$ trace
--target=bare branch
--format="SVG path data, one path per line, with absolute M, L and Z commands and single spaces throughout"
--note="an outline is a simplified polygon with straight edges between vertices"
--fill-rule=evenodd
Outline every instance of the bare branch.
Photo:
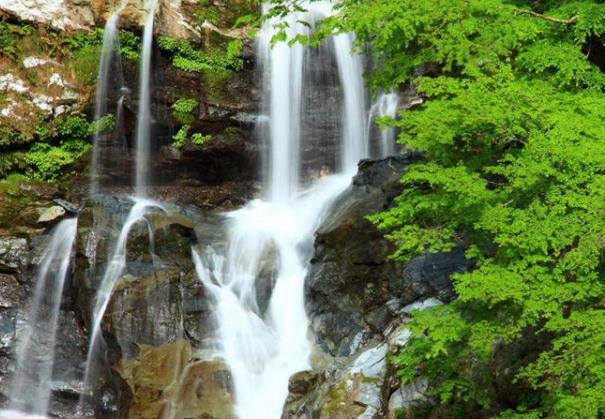
M 568 19 L 561 19 L 548 16 L 532 11 L 527 11 L 525 10 L 521 12 L 528 14 L 533 17 L 537 18 L 554 23 L 563 24 L 568 25 L 574 22 L 578 19 L 578 15 L 573 16 Z

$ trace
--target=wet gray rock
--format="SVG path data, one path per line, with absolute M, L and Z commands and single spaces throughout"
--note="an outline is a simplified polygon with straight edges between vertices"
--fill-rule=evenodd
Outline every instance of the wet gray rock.
M 387 344 L 374 342 L 365 347 L 350 357 L 335 361 L 329 369 L 302 372 L 292 377 L 289 384 L 290 393 L 282 419 L 305 418 L 345 419 L 354 418 L 377 419 L 382 417 L 382 413 L 386 408 L 384 396 L 388 383 Z
M 346 419 L 353 418 L 374 419 L 391 418 L 396 410 L 409 409 L 426 400 L 425 393 L 428 387 L 428 382 L 422 378 L 408 385 L 400 385 L 398 379 L 394 377 L 394 368 L 388 361 L 388 355 L 404 350 L 411 336 L 408 325 L 411 320 L 409 313 L 414 310 L 423 310 L 442 303 L 433 297 L 403 307 L 397 316 L 382 330 L 382 335 L 372 337 L 370 341 L 358 345 L 354 353 L 345 357 L 333 356 L 322 352 L 321 347 L 317 347 L 313 358 L 313 370 L 301 372 L 291 377 L 289 387 L 290 393 L 286 403 L 282 419 L 302 418 L 307 419 Z
M 375 226 L 364 218 L 368 215 L 385 210 L 403 189 L 399 181 L 407 165 L 418 160 L 417 156 L 409 155 L 404 157 L 362 162 L 352 184 L 334 204 L 317 232 L 314 253 L 306 286 L 306 297 L 308 309 L 316 339 L 323 349 L 334 355 L 347 356 L 355 352 L 358 346 L 372 337 L 380 334 L 385 327 L 398 313 L 401 308 L 421 298 L 434 297 L 447 302 L 453 297 L 449 277 L 451 273 L 464 271 L 472 264 L 464 258 L 463 250 L 459 249 L 447 254 L 429 254 L 421 256 L 404 265 L 388 261 L 387 257 L 395 249 Z
M 7 271 L 11 272 L 20 271 L 25 269 L 29 261 L 28 252 L 29 250 L 27 240 L 23 238 L 12 238 L 0 238 L 0 271 Z
M 20 294 L 21 290 L 20 285 L 14 275 L 0 273 L 0 308 L 17 308 L 20 304 Z
M 408 411 L 416 405 L 428 400 L 426 393 L 429 384 L 427 379 L 423 378 L 420 378 L 407 385 L 402 385 L 391 394 L 388 404 L 388 409 L 389 417 L 393 417 L 398 410 Z
M 102 365 L 101 381 L 104 385 L 96 387 L 94 401 L 98 415 L 110 417 L 128 412 L 137 417 L 157 417 L 155 411 L 162 406 L 157 403 L 169 396 L 158 391 L 168 386 L 170 374 L 188 374 L 187 362 L 211 376 L 211 366 L 196 361 L 192 352 L 216 347 L 216 326 L 213 315 L 215 310 L 196 274 L 191 256 L 192 246 L 198 242 L 202 245 L 218 239 L 219 243 L 223 234 L 220 218 L 192 208 L 183 209 L 171 204 L 162 204 L 151 209 L 131 228 L 126 246 L 126 265 L 115 286 L 101 325 L 105 345 L 98 357 Z M 122 227 L 133 205 L 133 200 L 127 197 L 98 195 L 92 198 L 80 213 L 78 248 L 76 264 L 76 282 L 78 306 L 91 308 Z M 210 387 L 202 389 L 187 389 L 197 395 L 188 397 L 184 409 L 202 409 L 202 400 L 209 395 Z M 174 357 L 175 365 L 164 365 L 164 351 Z M 133 388 L 143 384 L 153 390 L 134 392 Z M 187 359 L 174 356 L 173 350 L 182 350 Z M 222 397 L 231 397 L 218 387 L 213 390 Z M 90 325 L 89 313 L 82 313 L 86 324 Z

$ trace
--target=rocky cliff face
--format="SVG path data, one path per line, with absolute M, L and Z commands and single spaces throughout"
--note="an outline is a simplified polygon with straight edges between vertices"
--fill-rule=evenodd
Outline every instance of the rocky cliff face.
M 387 355 L 403 349 L 410 335 L 404 324 L 410 321 L 409 313 L 415 308 L 421 309 L 450 301 L 453 296 L 449 275 L 468 269 L 472 264 L 464 258 L 462 249 L 445 254 L 429 254 L 415 259 L 404 265 L 393 263 L 386 258 L 393 248 L 382 235 L 364 216 L 386 209 L 402 188 L 399 181 L 407 165 L 419 157 L 409 155 L 404 157 L 362 162 L 351 186 L 334 204 L 316 234 L 315 249 L 307 282 L 306 299 L 316 346 L 312 370 L 297 374 L 290 381 L 290 394 L 284 415 L 289 418 L 377 418 L 392 417 L 397 409 L 409 409 L 424 398 L 425 382 L 420 381 L 407 386 L 398 386 L 398 380 L 387 360 Z

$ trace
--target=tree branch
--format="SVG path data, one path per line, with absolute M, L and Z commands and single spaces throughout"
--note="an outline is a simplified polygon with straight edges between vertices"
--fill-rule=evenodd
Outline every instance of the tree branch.
M 568 25 L 576 21 L 578 17 L 578 15 L 573 16 L 568 19 L 561 19 L 552 17 L 537 13 L 537 12 L 525 10 L 521 12 L 528 14 L 533 17 L 537 18 L 554 23 L 563 24 Z

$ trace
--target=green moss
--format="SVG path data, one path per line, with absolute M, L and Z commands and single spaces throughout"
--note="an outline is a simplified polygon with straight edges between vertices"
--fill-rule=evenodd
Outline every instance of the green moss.
M 173 137 L 173 147 L 177 148 L 178 149 L 182 147 L 185 143 L 188 137 L 188 133 L 191 127 L 187 123 L 187 125 L 182 126 L 179 130 Z
M 56 181 L 65 173 L 66 169 L 85 153 L 90 150 L 91 145 L 81 140 L 71 140 L 64 142 L 58 146 L 53 146 L 47 143 L 37 143 L 26 153 L 25 158 L 28 165 L 28 176 L 34 179 L 43 181 L 52 182 Z
M 73 58 L 73 67 L 77 78 L 83 83 L 92 87 L 96 82 L 97 74 L 97 70 L 99 62 L 100 48 L 98 45 L 87 45 L 75 51 Z
M 191 98 L 181 98 L 174 102 L 171 107 L 172 111 L 172 114 L 176 120 L 183 124 L 191 124 L 195 118 L 192 112 L 198 107 L 198 103 L 195 99 Z
M 232 71 L 240 71 L 243 67 L 243 61 L 241 57 L 241 50 L 244 43 L 240 40 L 234 40 L 229 42 L 225 48 L 215 48 L 205 51 L 184 40 L 180 40 L 168 37 L 159 37 L 158 42 L 160 49 L 170 54 L 172 58 L 172 63 L 175 67 L 188 72 L 196 72 L 203 73 L 207 72 Z
M 119 48 L 120 55 L 125 59 L 132 62 L 138 62 L 140 56 L 139 52 L 140 48 L 140 37 L 133 32 L 121 30 L 123 31 L 120 31 L 119 40 L 120 47 Z

